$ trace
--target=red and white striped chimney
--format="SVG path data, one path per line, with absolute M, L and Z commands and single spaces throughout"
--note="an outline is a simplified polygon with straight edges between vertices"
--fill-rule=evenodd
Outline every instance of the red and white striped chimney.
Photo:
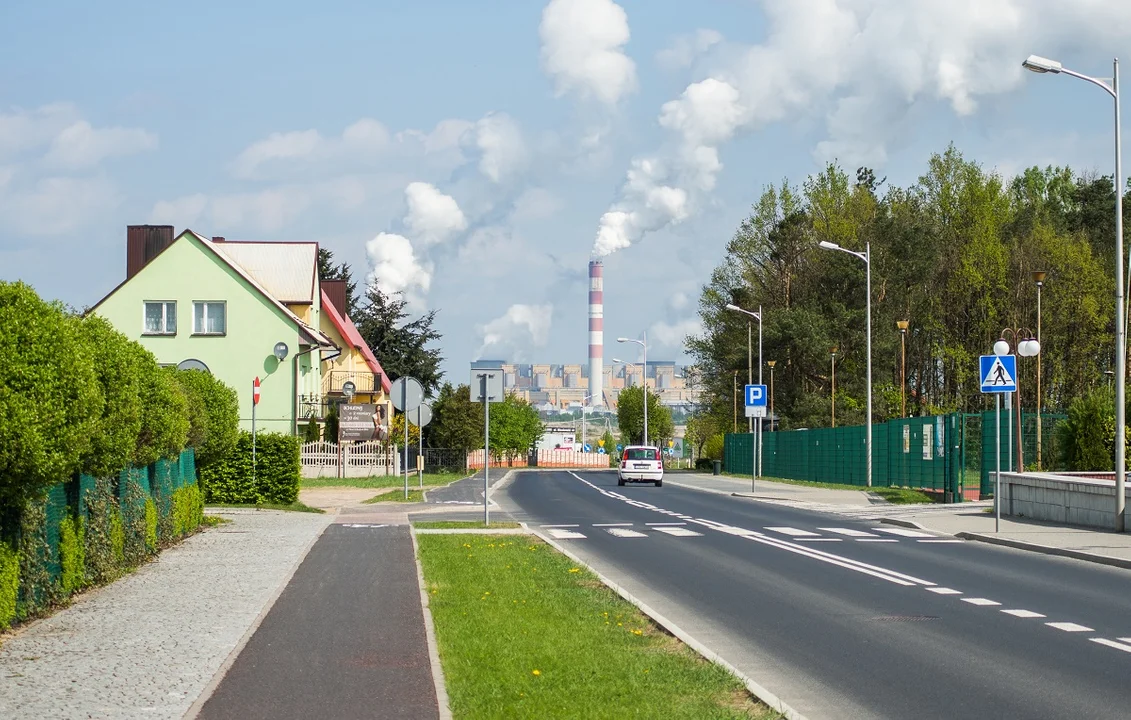
M 590 404 L 595 407 L 603 406 L 603 267 L 601 260 L 592 260 L 589 264 L 588 322 L 589 336 L 589 389 L 591 397 Z

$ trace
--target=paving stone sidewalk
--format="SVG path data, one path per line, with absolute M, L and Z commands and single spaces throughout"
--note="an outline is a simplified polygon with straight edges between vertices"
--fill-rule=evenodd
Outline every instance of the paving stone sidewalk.
M 233 522 L 203 532 L 162 553 L 155 561 L 110 585 L 85 594 L 72 605 L 5 638 L 0 648 L 0 718 L 15 720 L 54 718 L 182 718 L 207 686 L 263 610 L 290 577 L 305 552 L 332 519 L 328 515 L 267 511 L 215 510 Z

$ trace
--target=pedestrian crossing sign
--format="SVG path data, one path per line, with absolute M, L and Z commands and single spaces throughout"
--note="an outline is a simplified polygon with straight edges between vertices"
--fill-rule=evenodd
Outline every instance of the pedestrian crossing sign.
M 982 393 L 994 393 L 1017 392 L 1016 355 L 989 355 L 980 357 L 980 380 Z

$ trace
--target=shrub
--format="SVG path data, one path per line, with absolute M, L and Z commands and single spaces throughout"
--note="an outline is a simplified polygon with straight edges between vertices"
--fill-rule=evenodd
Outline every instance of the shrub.
M 299 438 L 275 433 L 262 433 L 257 435 L 256 446 L 257 461 L 253 477 L 251 433 L 241 432 L 235 451 L 222 462 L 200 471 L 206 501 L 211 502 L 241 504 L 293 504 L 297 498 L 301 472 Z
M 703 456 L 707 459 L 722 459 L 724 454 L 724 448 L 725 440 L 724 435 L 720 433 L 713 436 L 705 443 L 703 450 Z
M 700 458 L 695 461 L 695 470 L 702 470 L 713 471 L 713 464 L 714 460 L 710 458 Z
M 145 544 L 146 550 L 150 553 L 156 552 L 158 546 L 158 537 L 157 533 L 158 521 L 158 514 L 156 506 L 152 498 L 147 497 L 145 503 Z
M 88 520 L 85 529 L 85 547 L 87 582 L 93 584 L 102 584 L 116 579 L 121 573 L 121 558 L 124 548 L 124 538 L 120 512 L 116 498 L 113 492 L 113 481 L 107 478 L 100 478 L 95 481 L 95 487 L 85 493 L 83 500 L 86 506 Z
M 21 580 L 18 596 L 20 606 L 17 611 L 22 618 L 30 617 L 38 614 L 49 606 L 52 600 L 51 576 L 49 569 L 51 554 L 47 536 L 46 504 L 42 499 L 26 504 L 21 520 L 19 554 L 20 566 L 19 573 Z
M 70 595 L 84 587 L 86 577 L 84 537 L 85 533 L 84 523 L 81 518 L 68 514 L 60 523 L 60 561 L 62 573 L 61 580 L 61 588 L 64 595 Z
M 1067 412 L 1068 418 L 1057 425 L 1063 462 L 1070 470 L 1112 470 L 1114 466 L 1115 425 L 1114 396 L 1110 390 L 1103 388 L 1094 390 L 1072 402 Z
M 0 334 L 5 349 L 4 361 L 0 363 L 0 507 L 22 507 L 32 499 L 40 497 L 49 486 L 67 478 L 79 469 L 81 458 L 89 451 L 102 414 L 103 400 L 87 343 L 83 342 L 79 321 L 67 315 L 60 304 L 43 302 L 27 284 L 0 282 Z
M 328 442 L 337 443 L 339 434 L 339 419 L 336 407 L 328 412 L 325 418 L 323 433 L 323 440 Z
M 190 427 L 187 397 L 177 381 L 154 363 L 142 372 L 141 386 L 144 399 L 141 428 L 134 463 L 139 466 L 153 464 L 157 459 L 175 457 L 186 445 Z
M 106 476 L 117 472 L 128 465 L 135 455 L 142 420 L 143 400 L 141 394 L 141 378 L 144 370 L 156 363 L 143 348 L 115 330 L 109 322 L 99 316 L 90 316 L 80 321 L 82 335 L 91 352 L 94 371 L 104 399 L 101 415 L 97 420 L 97 431 L 94 435 L 91 448 L 82 460 L 82 471 L 95 476 Z
M 203 495 L 196 484 L 191 484 L 180 488 L 173 493 L 173 533 L 179 537 L 196 531 L 203 522 L 203 512 L 204 500 Z
M 187 373 L 174 367 L 164 367 L 160 369 L 176 386 L 184 396 L 185 402 L 186 417 L 188 421 L 188 429 L 185 441 L 187 447 L 199 448 L 206 442 L 209 430 L 208 421 L 203 398 L 194 383 L 186 377 Z M 192 371 L 196 373 L 205 374 L 200 371 Z
M 320 428 L 316 419 L 312 416 L 311 416 L 304 428 L 303 442 L 317 442 L 320 438 Z
M 190 406 L 190 415 L 196 414 L 199 430 L 190 431 L 188 445 L 194 448 L 197 468 L 205 467 L 227 456 L 234 450 L 239 432 L 239 405 L 237 392 L 205 370 L 173 370 L 174 377 L 190 397 L 194 395 L 199 401 L 199 407 L 195 412 Z
M 16 605 L 20 582 L 19 571 L 20 567 L 19 554 L 6 543 L 0 541 L 0 630 L 6 629 L 16 617 Z
M 124 532 L 123 559 L 128 566 L 140 565 L 148 555 L 146 506 L 149 496 L 135 478 L 133 472 L 127 472 L 122 474 L 126 489 L 121 504 L 121 516 Z

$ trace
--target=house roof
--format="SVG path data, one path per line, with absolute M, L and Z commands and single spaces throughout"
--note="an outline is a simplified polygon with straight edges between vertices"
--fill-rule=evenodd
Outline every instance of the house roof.
M 296 304 L 303 303 L 312 304 L 315 300 L 318 248 L 318 243 L 311 242 L 223 241 L 211 244 L 222 249 L 223 253 L 241 267 L 274 297 L 284 303 Z
M 390 380 L 372 351 L 350 318 L 343 312 L 339 312 L 329 298 L 325 291 L 321 291 L 322 308 L 342 337 L 362 354 L 371 372 L 380 377 L 383 391 L 387 394 L 392 390 Z

